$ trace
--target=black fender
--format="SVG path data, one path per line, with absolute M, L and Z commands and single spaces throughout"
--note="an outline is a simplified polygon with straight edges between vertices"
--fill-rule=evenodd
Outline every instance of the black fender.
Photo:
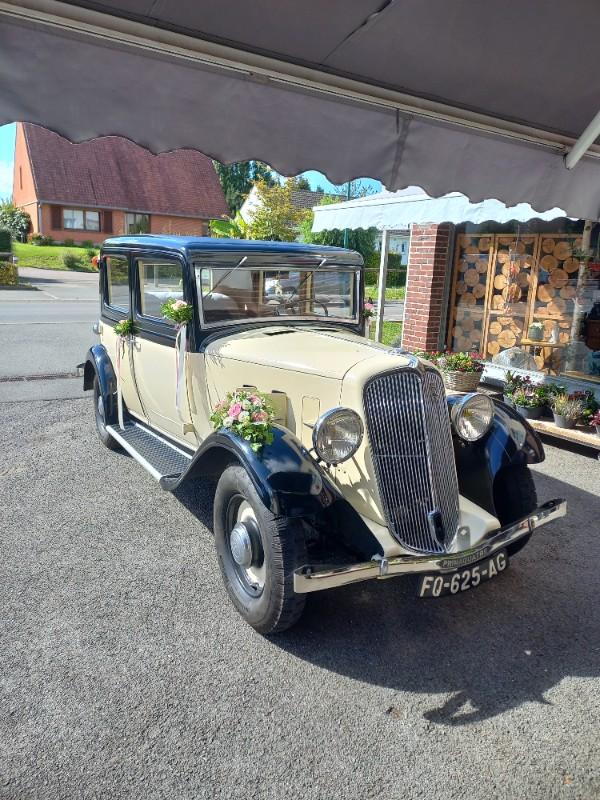
M 275 515 L 305 519 L 318 528 L 327 532 L 328 537 L 339 542 L 363 558 L 369 558 L 378 553 L 382 554 L 381 546 L 358 514 L 345 499 L 319 463 L 290 431 L 275 424 L 273 428 L 273 441 L 255 452 L 247 441 L 224 429 L 214 432 L 202 442 L 185 473 L 174 478 L 164 477 L 160 482 L 162 489 L 174 491 L 187 482 L 208 477 L 217 479 L 228 465 L 238 462 L 247 471 L 263 504 Z
M 521 415 L 502 401 L 494 400 L 495 409 L 494 418 L 489 432 L 479 441 L 472 443 L 465 442 L 453 431 L 454 448 L 460 493 L 473 502 L 495 515 L 496 511 L 494 499 L 494 480 L 500 471 L 510 467 L 542 462 L 545 457 L 543 446 L 539 436 Z M 448 397 L 449 409 L 462 398 L 453 395 Z
M 278 426 L 273 426 L 273 443 L 264 445 L 257 453 L 249 443 L 224 428 L 214 432 L 205 439 L 196 452 L 186 472 L 174 480 L 167 476 L 161 480 L 161 487 L 172 492 L 188 480 L 207 476 L 218 477 L 225 467 L 232 462 L 239 462 L 247 471 L 264 505 L 274 514 L 295 517 L 314 515 L 331 506 L 340 495 L 339 491 L 316 461 L 292 433 Z
M 85 391 L 93 388 L 94 377 L 98 375 L 98 381 L 104 404 L 106 424 L 114 424 L 117 420 L 118 415 L 117 408 L 117 378 L 110 357 L 104 345 L 96 344 L 88 350 L 84 367 L 84 380 L 83 387 Z

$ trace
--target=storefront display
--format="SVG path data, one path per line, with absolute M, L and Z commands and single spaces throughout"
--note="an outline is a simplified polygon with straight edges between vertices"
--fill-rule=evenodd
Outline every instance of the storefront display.
M 600 270 L 597 263 L 581 252 L 581 233 L 519 230 L 515 224 L 515 231 L 457 232 L 447 346 L 453 351 L 478 350 L 493 364 L 600 382 Z

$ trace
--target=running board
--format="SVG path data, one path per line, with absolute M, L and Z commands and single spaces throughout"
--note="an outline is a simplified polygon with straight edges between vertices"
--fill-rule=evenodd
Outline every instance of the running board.
M 163 479 L 169 479 L 169 483 L 176 483 L 178 478 L 189 468 L 193 455 L 169 441 L 150 429 L 136 422 L 128 421 L 123 430 L 117 425 L 108 425 L 106 429 L 113 438 L 165 488 L 163 484 Z

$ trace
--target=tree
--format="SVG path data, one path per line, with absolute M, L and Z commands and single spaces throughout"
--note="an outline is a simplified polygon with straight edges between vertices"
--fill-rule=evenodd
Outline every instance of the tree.
M 256 183 L 258 194 L 258 206 L 249 225 L 250 238 L 254 239 L 280 241 L 295 241 L 298 234 L 298 229 L 304 217 L 304 211 L 295 208 L 292 203 L 292 192 L 295 188 L 293 178 L 280 185 L 269 186 L 263 182 Z
M 308 209 L 304 211 L 300 229 L 302 240 L 307 243 L 343 247 L 344 243 L 344 231 L 337 229 L 313 233 L 312 228 L 314 220 L 314 214 L 312 210 Z M 349 230 L 348 244 L 349 248 L 360 252 L 366 264 L 376 251 L 377 232 L 375 228 Z M 326 205 L 339 202 L 339 198 L 324 196 L 319 205 Z
M 227 238 L 246 239 L 250 238 L 248 225 L 239 212 L 232 218 L 226 218 L 211 220 L 210 225 L 211 234 L 217 238 Z
M 270 187 L 276 182 L 270 167 L 259 161 L 246 161 L 226 165 L 215 162 L 215 166 L 226 200 L 231 212 L 234 216 L 239 210 L 254 184 L 259 180 Z
M 9 231 L 13 239 L 24 241 L 31 228 L 31 219 L 29 214 L 16 207 L 11 200 L 4 200 L 0 202 L 0 229 L 5 229 Z
M 311 189 L 310 184 L 307 178 L 301 175 L 302 176 L 297 176 L 294 180 L 296 190 L 306 190 L 310 191 Z

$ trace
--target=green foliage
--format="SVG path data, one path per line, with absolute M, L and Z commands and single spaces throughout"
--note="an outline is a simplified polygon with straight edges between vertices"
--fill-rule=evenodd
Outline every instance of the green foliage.
M 261 181 L 256 184 L 258 195 L 259 203 L 249 226 L 249 234 L 248 238 L 260 240 L 279 241 L 296 241 L 298 229 L 306 211 L 297 209 L 292 204 L 292 192 L 294 188 L 294 181 L 287 181 L 282 185 L 277 184 L 270 186 Z
M 13 242 L 13 253 L 18 259 L 19 267 L 32 267 L 53 270 L 64 270 L 63 253 L 72 253 L 83 262 L 81 267 L 77 267 L 78 271 L 94 272 L 95 270 L 90 263 L 85 257 L 84 251 L 80 248 L 65 248 L 60 245 L 54 244 L 50 246 L 36 245 L 29 243 L 25 243 Z
M 62 262 L 65 269 L 69 270 L 80 271 L 84 269 L 84 265 L 82 257 L 78 254 L 71 252 L 65 251 L 62 255 Z
M 183 300 L 174 298 L 169 298 L 161 307 L 161 313 L 163 317 L 172 321 L 175 325 L 180 326 L 191 322 L 193 318 L 193 308 L 190 304 Z
M 305 243 L 344 247 L 344 230 L 336 230 L 324 231 L 317 233 L 311 232 L 315 214 L 308 208 L 303 213 L 300 229 L 301 238 Z M 375 228 L 349 230 L 348 247 L 361 253 L 366 264 L 375 255 L 377 232 Z M 324 196 L 320 205 L 326 205 L 339 202 L 338 198 Z
M 527 408 L 538 408 L 545 405 L 545 401 L 535 389 L 525 387 L 517 389 L 512 395 L 512 400 L 516 406 Z
M 249 234 L 248 225 L 238 212 L 234 218 L 228 218 L 213 220 L 210 221 L 210 227 L 211 235 L 218 238 L 225 238 L 246 239 L 250 238 Z
M 12 239 L 10 231 L 5 229 L 0 229 L 0 252 L 6 253 L 11 251 Z
M 66 247 L 75 247 L 75 242 L 73 239 L 69 238 L 68 239 L 64 239 L 63 244 Z
M 307 178 L 303 176 L 297 176 L 294 180 L 296 190 L 306 190 L 310 191 L 311 189 L 310 184 Z
M 237 214 L 254 184 L 259 181 L 269 186 L 274 185 L 275 179 L 269 167 L 262 162 L 254 161 L 247 161 L 226 165 L 215 162 L 215 166 L 225 197 L 228 206 L 233 216 Z
M 12 239 L 20 241 L 25 239 L 31 227 L 31 218 L 27 213 L 16 207 L 12 201 L 6 200 L 0 203 L 0 228 L 10 231 Z
M 88 248 L 87 248 L 85 252 L 87 260 L 91 262 L 92 258 L 94 258 L 98 253 L 98 251 L 92 247 Z
M 0 285 L 9 285 L 13 286 L 18 284 L 18 269 L 16 263 L 0 261 Z
M 582 417 L 586 407 L 583 399 L 574 397 L 565 393 L 559 393 L 553 398 L 552 405 L 552 410 L 556 415 L 564 417 L 569 420 L 574 420 L 576 421 Z
M 54 244 L 54 240 L 52 236 L 45 236 L 35 233 L 30 238 L 30 244 L 37 246 L 50 246 Z
M 136 332 L 135 324 L 132 319 L 126 318 L 115 324 L 114 329 L 115 334 L 120 337 L 124 338 L 135 334 Z
M 401 345 L 402 331 L 402 322 L 388 321 L 384 320 L 383 324 L 382 339 L 382 344 L 398 347 Z M 369 336 L 371 340 L 375 340 L 375 332 L 376 326 L 372 321 L 370 328 Z
M 85 240 L 81 242 L 79 246 L 86 249 L 87 250 L 93 249 L 95 246 L 93 241 L 91 240 Z
M 258 392 L 242 390 L 238 390 L 226 394 L 225 399 L 217 404 L 210 418 L 215 430 L 230 430 L 239 437 L 250 443 L 250 447 L 257 453 L 264 444 L 270 444 L 273 440 L 272 424 L 274 417 L 273 409 L 264 395 Z
M 474 352 L 458 352 L 454 353 L 448 352 L 442 353 L 419 353 L 418 355 L 434 362 L 443 372 L 479 373 L 483 371 L 485 365 L 483 360 L 479 354 Z
M 406 283 L 406 266 L 402 264 L 402 259 L 400 254 L 396 253 L 388 253 L 388 273 L 387 277 L 386 288 L 398 288 L 405 287 Z M 374 250 L 365 261 L 365 283 L 370 285 L 377 284 L 379 275 L 379 269 L 380 253 Z M 388 297 L 387 299 L 393 299 Z

